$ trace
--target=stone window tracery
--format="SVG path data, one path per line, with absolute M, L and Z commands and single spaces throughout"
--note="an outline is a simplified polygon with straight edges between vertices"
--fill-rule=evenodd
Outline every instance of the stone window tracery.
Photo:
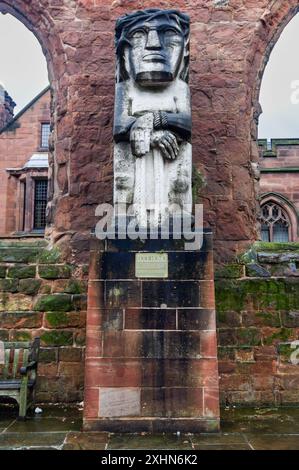
M 273 201 L 271 201 L 264 204 L 261 208 L 261 227 L 262 241 L 267 242 L 286 242 L 290 241 L 290 237 L 291 225 L 289 218 L 285 211 L 280 207 L 280 205 Z

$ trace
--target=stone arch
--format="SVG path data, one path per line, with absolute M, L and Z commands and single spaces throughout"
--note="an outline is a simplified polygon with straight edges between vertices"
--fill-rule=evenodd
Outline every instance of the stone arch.
M 251 45 L 248 49 L 248 53 L 246 58 L 247 66 L 246 76 L 249 84 L 251 85 L 252 94 L 251 98 L 252 104 L 252 122 L 251 135 L 254 140 L 257 136 L 258 119 L 262 111 L 259 102 L 260 91 L 265 69 L 272 51 L 275 45 L 279 39 L 285 27 L 299 11 L 299 3 L 295 0 L 272 0 L 260 18 L 256 25 L 252 40 Z
M 289 229 L 290 241 L 297 241 L 298 235 L 298 212 L 292 202 L 287 198 L 280 193 L 272 192 L 267 192 L 269 193 L 264 193 L 259 196 L 259 200 L 261 207 L 268 203 L 274 203 L 281 207 L 284 212 L 288 218 L 290 223 L 290 231 Z
M 41 2 L 29 2 L 25 0 L 16 0 L 12 3 L 5 0 L 0 0 L 0 12 L 5 14 L 9 13 L 17 19 L 34 34 L 40 44 L 47 63 L 51 94 L 51 112 L 52 132 L 50 141 L 49 164 L 49 197 L 48 226 L 46 236 L 51 236 L 51 226 L 53 222 L 53 209 L 55 206 L 55 201 L 60 193 L 56 183 L 56 176 L 58 171 L 56 145 L 57 136 L 61 120 L 66 108 L 66 95 L 61 84 L 62 78 L 64 76 L 66 60 L 63 60 L 65 53 L 55 22 L 46 6 L 41 4 Z

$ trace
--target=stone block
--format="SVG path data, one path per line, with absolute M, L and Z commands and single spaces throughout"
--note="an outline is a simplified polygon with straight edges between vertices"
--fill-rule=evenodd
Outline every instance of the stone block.
M 41 347 L 40 349 L 39 358 L 39 362 L 44 363 L 50 363 L 57 362 L 58 360 L 58 348 L 52 347 Z
M 0 266 L 0 278 L 5 278 L 6 274 L 7 267 L 4 265 L 5 266 Z
M 46 331 L 40 335 L 42 347 L 43 346 L 65 346 L 72 345 L 73 343 L 73 333 L 72 331 L 64 330 L 52 330 L 50 331 Z
M 125 309 L 125 330 L 144 330 L 148 329 L 153 330 L 176 330 L 176 309 L 150 309 L 138 308 L 134 309 Z
M 34 310 L 39 311 L 43 311 L 47 312 L 52 311 L 63 311 L 65 312 L 73 310 L 73 306 L 72 299 L 71 295 L 65 294 L 56 294 L 52 295 L 43 296 L 39 297 L 35 303 Z
M 8 270 L 7 277 L 10 278 L 17 278 L 21 279 L 30 278 L 35 278 L 36 272 L 36 266 L 20 265 L 18 265 L 13 267 L 9 267 Z
M 18 292 L 19 288 L 19 283 L 17 279 L 0 279 L 0 292 L 9 292 L 14 293 Z
M 82 358 L 82 348 L 74 347 L 60 347 L 59 350 L 59 361 L 64 362 L 81 362 Z
M 36 296 L 38 293 L 42 283 L 40 280 L 36 279 L 20 279 L 19 284 L 19 292 L 28 295 Z
M 178 329 L 181 330 L 215 330 L 215 311 L 211 309 L 177 309 L 178 321 Z
M 71 267 L 67 265 L 52 265 L 49 264 L 45 265 L 40 265 L 38 269 L 39 275 L 41 278 L 46 279 L 65 279 L 70 278 L 71 274 Z
M 14 329 L 23 328 L 40 328 L 42 325 L 42 314 L 35 312 L 26 312 L 22 311 L 20 312 L 0 312 L 0 323 L 2 328 Z
M 44 328 L 55 328 L 57 329 L 69 327 L 81 327 L 85 325 L 81 321 L 80 312 L 70 312 L 59 311 L 55 312 L 46 312 L 44 316 Z

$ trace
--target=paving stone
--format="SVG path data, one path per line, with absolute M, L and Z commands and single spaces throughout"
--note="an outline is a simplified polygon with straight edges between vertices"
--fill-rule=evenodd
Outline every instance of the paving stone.
M 30 432 L 8 432 L 6 433 L 0 434 L 0 450 L 9 449 L 19 449 L 33 447 L 45 447 L 45 444 L 48 447 L 61 447 L 66 437 L 66 433 L 60 432 L 50 432 L 46 433 Z
M 65 443 L 63 446 L 63 450 L 105 450 L 108 443 L 109 437 L 109 433 L 89 432 L 84 433 L 76 432 L 71 432 L 67 434 Z
M 214 445 L 202 444 L 200 445 L 195 445 L 193 449 L 198 450 L 219 451 L 228 451 L 233 450 L 231 451 L 248 450 L 252 450 L 248 444 L 240 444 L 232 445 L 234 444 L 228 445 Z
M 185 450 L 192 449 L 192 445 L 191 443 L 190 436 L 186 436 L 176 437 L 175 435 L 163 434 L 155 435 L 151 434 L 137 435 L 124 435 L 116 434 L 111 436 L 108 445 L 108 450 L 117 449 L 147 449 L 164 450 L 162 449 L 171 450 L 177 450 L 175 449 Z
M 294 435 L 294 434 L 290 435 L 284 434 L 266 434 L 260 435 L 252 434 L 254 435 L 248 434 L 247 437 L 250 444 L 254 450 L 299 450 L 299 434 Z
M 30 418 L 25 421 L 16 421 L 9 429 L 10 432 L 25 433 L 57 432 L 68 431 L 80 431 L 82 427 L 81 419 L 61 417 L 60 418 L 56 417 L 45 418 L 41 416 L 35 416 L 34 418 Z
M 240 445 L 247 444 L 246 438 L 240 433 L 220 433 L 214 435 L 210 434 L 206 434 L 196 435 L 191 436 L 191 440 L 194 445 Z
M 271 433 L 275 432 L 280 433 L 299 433 L 299 408 L 284 408 L 271 409 L 236 409 L 222 412 L 221 428 L 222 432 L 229 432 L 260 433 Z

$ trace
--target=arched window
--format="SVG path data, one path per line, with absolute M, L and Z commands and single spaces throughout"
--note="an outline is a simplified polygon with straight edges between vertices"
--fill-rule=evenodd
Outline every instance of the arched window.
M 291 224 L 288 216 L 284 210 L 274 201 L 270 201 L 261 206 L 261 227 L 262 241 L 267 242 L 287 242 L 291 240 Z

